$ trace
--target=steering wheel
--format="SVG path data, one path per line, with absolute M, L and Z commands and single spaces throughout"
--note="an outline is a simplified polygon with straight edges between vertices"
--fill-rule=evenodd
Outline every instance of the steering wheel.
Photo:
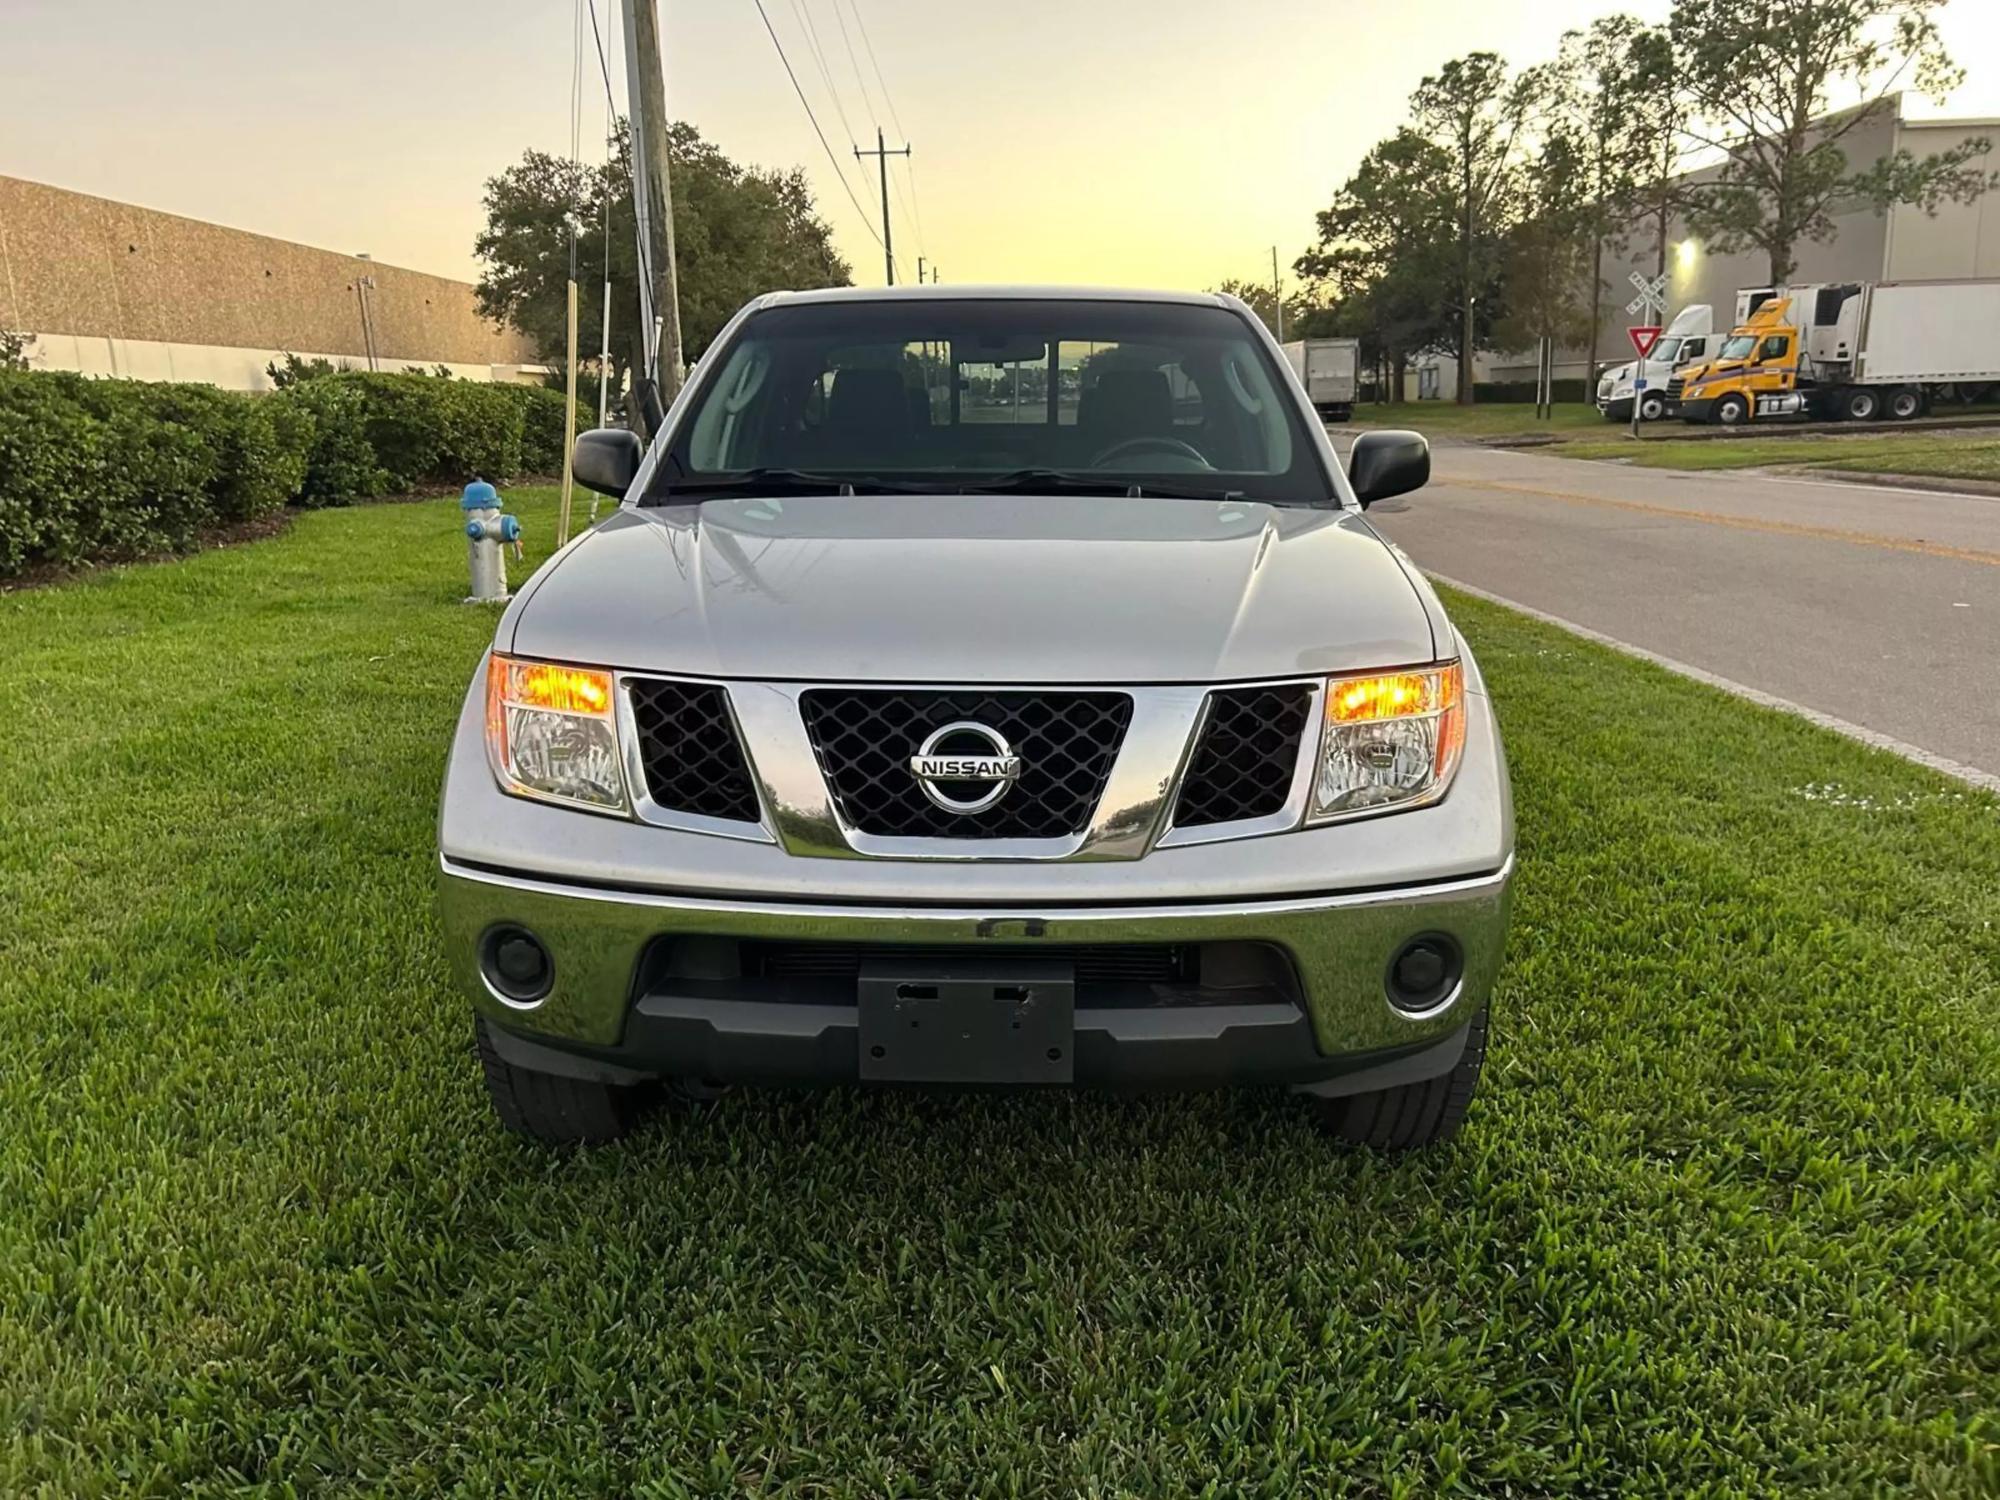
M 1190 444 L 1177 438 L 1155 435 L 1141 435 L 1115 443 L 1096 454 L 1091 460 L 1091 467 L 1102 467 L 1130 451 L 1136 452 L 1149 450 L 1173 454 L 1191 459 L 1205 469 L 1212 467 L 1204 455 Z

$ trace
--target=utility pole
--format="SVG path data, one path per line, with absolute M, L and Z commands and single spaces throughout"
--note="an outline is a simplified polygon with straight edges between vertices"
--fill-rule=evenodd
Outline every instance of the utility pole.
M 887 179 L 887 158 L 892 155 L 910 156 L 912 152 L 910 145 L 896 150 L 886 148 L 883 132 L 878 124 L 878 147 L 872 151 L 865 151 L 857 146 L 853 150 L 857 159 L 869 156 L 878 157 L 880 169 L 883 240 L 885 255 L 886 285 L 895 285 L 895 276 L 889 201 L 889 187 Z
M 682 335 L 675 260 L 674 216 L 669 167 L 668 124 L 656 0 L 623 0 L 635 203 L 642 252 L 650 264 L 652 284 L 642 302 L 641 336 L 649 368 L 642 373 L 658 385 L 662 407 L 679 391 L 683 372 Z
M 1277 247 L 1272 245 L 1273 284 L 1276 337 L 1281 344 L 1284 339 L 1284 331 L 1281 280 L 1280 279 Z

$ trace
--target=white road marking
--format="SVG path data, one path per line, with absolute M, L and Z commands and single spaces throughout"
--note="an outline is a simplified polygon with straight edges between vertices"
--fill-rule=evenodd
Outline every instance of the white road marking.
M 1880 732 L 1726 678 L 1439 573 L 1424 570 L 1437 583 L 1564 630 L 1582 638 L 1768 708 L 1784 712 L 1874 748 L 1885 750 L 1929 769 L 1981 789 L 2000 793 L 2000 775 L 1960 762 Z

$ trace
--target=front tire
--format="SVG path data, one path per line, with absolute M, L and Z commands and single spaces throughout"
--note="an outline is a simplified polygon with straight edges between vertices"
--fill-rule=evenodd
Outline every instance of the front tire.
M 628 1134 L 637 1116 L 638 1089 L 522 1068 L 504 1059 L 496 1048 L 488 1023 L 482 1017 L 476 1021 L 478 1049 L 489 1099 L 502 1126 L 512 1133 L 554 1146 L 604 1145 Z
M 1731 393 L 1720 398 L 1713 407 L 1712 420 L 1717 424 L 1730 427 L 1743 425 L 1750 415 L 1748 401 L 1740 394 Z
M 1640 404 L 1639 412 L 1642 421 L 1649 422 L 1661 420 L 1665 416 L 1666 406 L 1664 395 L 1648 394 Z
M 1476 1092 L 1486 1049 L 1489 1011 L 1483 1006 L 1469 1023 L 1464 1049 L 1453 1069 L 1434 1078 L 1372 1092 L 1310 1101 L 1317 1122 L 1324 1131 L 1345 1143 L 1386 1152 L 1403 1152 L 1441 1144 L 1456 1133 Z

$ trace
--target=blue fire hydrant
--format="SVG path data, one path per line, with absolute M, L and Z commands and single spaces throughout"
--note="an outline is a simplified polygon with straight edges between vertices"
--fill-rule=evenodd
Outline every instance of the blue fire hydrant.
M 517 562 L 522 557 L 520 521 L 515 515 L 502 513 L 500 496 L 494 486 L 480 479 L 465 486 L 460 505 L 465 518 L 464 529 L 468 538 L 471 591 L 464 602 L 474 603 L 504 601 L 509 598 L 503 544 L 512 544 Z

